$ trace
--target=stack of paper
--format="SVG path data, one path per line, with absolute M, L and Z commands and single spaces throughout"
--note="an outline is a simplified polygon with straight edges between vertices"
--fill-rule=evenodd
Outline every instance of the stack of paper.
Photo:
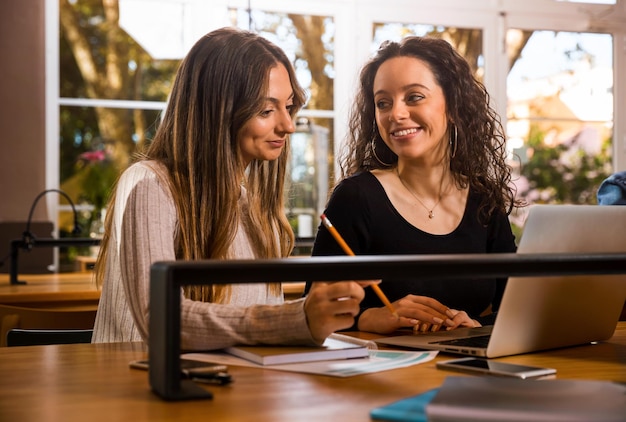
M 294 372 L 317 374 L 336 377 L 348 377 L 412 366 L 430 361 L 437 355 L 438 351 L 417 351 L 411 352 L 386 350 L 382 351 L 378 350 L 375 342 L 364 340 L 341 334 L 332 334 L 325 344 L 329 344 L 339 341 L 351 350 L 351 344 L 359 347 L 358 354 L 364 350 L 368 352 L 362 357 L 352 358 L 338 357 L 329 358 L 329 350 L 323 350 L 321 354 L 318 349 L 309 347 L 301 350 L 302 354 L 296 357 L 295 363 L 266 364 L 257 363 L 250 359 L 244 359 L 233 354 L 222 351 L 203 353 L 191 353 L 183 354 L 181 358 L 196 360 L 227 365 L 243 366 Z M 291 348 L 279 346 L 262 347 L 279 354 L 281 362 L 294 359 Z M 258 362 L 260 353 L 256 353 Z

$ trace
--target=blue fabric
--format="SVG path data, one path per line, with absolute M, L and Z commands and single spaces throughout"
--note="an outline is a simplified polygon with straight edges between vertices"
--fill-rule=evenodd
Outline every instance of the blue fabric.
M 602 182 L 597 193 L 597 200 L 599 205 L 626 205 L 626 171 L 621 171 L 623 172 L 614 173 Z
M 387 405 L 372 409 L 369 416 L 374 420 L 381 420 L 399 422 L 428 422 L 425 408 L 436 395 L 440 389 L 432 389 L 420 394 L 391 403 Z

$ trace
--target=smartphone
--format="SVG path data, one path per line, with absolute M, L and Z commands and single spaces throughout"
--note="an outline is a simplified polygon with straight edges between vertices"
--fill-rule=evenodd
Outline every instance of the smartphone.
M 227 373 L 227 366 L 220 364 L 214 364 L 206 362 L 187 359 L 180 359 L 181 372 L 184 377 L 200 382 L 218 384 L 222 385 L 230 383 L 232 380 L 231 376 Z M 130 362 L 129 365 L 132 368 L 146 370 L 149 368 L 149 360 L 136 360 Z
M 445 361 L 436 362 L 436 368 L 463 372 L 478 373 L 491 375 L 514 377 L 523 379 L 532 378 L 537 378 L 556 374 L 556 369 L 530 366 L 507 363 L 472 357 L 463 358 Z

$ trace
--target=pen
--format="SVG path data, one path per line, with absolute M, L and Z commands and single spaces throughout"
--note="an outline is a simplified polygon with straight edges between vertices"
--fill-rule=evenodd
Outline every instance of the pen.
M 339 245 L 347 255 L 354 256 L 356 255 L 354 253 L 332 224 L 325 214 L 322 214 L 321 217 L 322 222 L 334 238 Z M 372 284 L 371 287 L 377 295 L 393 315 L 397 318 L 400 318 L 397 312 L 382 290 L 381 290 L 377 284 Z

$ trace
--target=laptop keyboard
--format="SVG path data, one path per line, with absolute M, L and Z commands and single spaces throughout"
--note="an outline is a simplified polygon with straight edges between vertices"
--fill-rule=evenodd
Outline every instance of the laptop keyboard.
M 445 345 L 450 345 L 466 347 L 486 348 L 489 342 L 490 335 L 482 335 L 480 336 L 468 337 L 464 338 L 433 342 L 433 343 Z

